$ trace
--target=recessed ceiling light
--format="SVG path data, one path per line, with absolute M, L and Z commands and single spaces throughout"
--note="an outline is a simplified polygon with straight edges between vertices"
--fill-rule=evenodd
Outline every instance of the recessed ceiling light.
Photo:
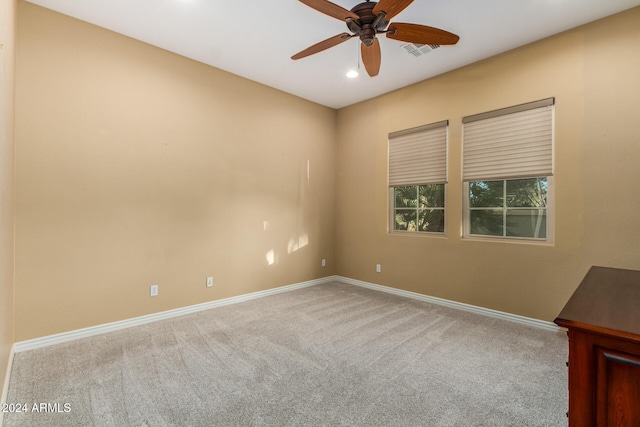
M 349 70 L 346 74 L 347 77 L 350 78 L 354 78 L 358 76 L 359 75 L 358 71 L 354 70 Z

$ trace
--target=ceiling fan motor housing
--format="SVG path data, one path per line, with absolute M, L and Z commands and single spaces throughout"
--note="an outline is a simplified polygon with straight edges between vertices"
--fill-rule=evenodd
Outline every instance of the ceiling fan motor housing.
M 347 26 L 353 33 L 357 34 L 363 43 L 368 46 L 372 45 L 377 32 L 383 30 L 388 25 L 389 21 L 384 19 L 377 20 L 377 16 L 373 14 L 373 9 L 377 3 L 375 2 L 363 2 L 353 7 L 351 11 L 359 16 L 359 20 L 347 20 Z

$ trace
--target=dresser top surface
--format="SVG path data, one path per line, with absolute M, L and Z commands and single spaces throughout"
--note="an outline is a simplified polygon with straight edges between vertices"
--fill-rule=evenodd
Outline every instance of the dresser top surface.
M 583 329 L 618 331 L 630 338 L 636 338 L 640 340 L 640 271 L 609 268 L 605 267 L 592 267 L 558 316 L 555 321 L 558 325 L 571 328 L 577 326 Z

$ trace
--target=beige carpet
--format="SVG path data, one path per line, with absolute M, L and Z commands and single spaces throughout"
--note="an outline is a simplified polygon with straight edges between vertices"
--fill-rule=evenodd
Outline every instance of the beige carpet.
M 24 403 L 29 407 L 26 413 L 5 413 L 5 426 L 452 426 L 566 426 L 567 394 L 567 341 L 565 335 L 335 282 L 297 290 L 46 348 L 16 354 L 9 386 L 8 403 Z M 33 412 L 33 404 L 48 403 L 52 412 Z

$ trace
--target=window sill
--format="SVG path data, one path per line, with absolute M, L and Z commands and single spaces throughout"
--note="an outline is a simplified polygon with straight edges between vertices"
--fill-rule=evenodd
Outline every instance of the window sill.
M 388 231 L 388 235 L 396 236 L 421 237 L 428 237 L 435 238 L 446 239 L 447 237 L 446 233 L 430 232 L 425 232 L 397 231 Z
M 490 242 L 512 244 L 519 244 L 539 246 L 544 246 L 553 247 L 555 243 L 551 240 L 541 240 L 522 238 L 489 237 L 477 236 L 462 236 L 462 241 L 479 242 Z

